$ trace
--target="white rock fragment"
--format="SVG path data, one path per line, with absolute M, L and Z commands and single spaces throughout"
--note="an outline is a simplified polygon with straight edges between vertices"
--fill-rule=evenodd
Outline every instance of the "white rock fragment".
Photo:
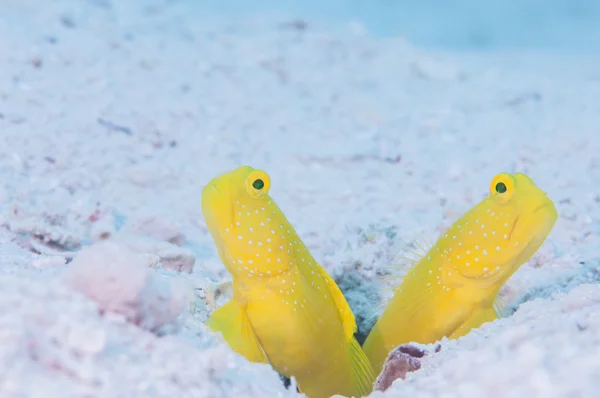
M 91 238 L 94 242 L 105 240 L 110 238 L 116 234 L 116 230 L 114 222 L 111 217 L 104 217 L 91 224 L 89 233 Z
M 69 284 L 96 302 L 102 311 L 108 311 L 123 314 L 129 319 L 136 319 L 136 310 L 130 306 L 136 301 L 148 277 L 148 270 L 142 258 L 131 251 L 111 241 L 97 243 L 83 249 L 74 259 L 65 275 Z
M 185 240 L 185 237 L 178 226 L 168 219 L 154 215 L 148 215 L 135 218 L 127 222 L 123 229 L 124 232 L 148 236 L 158 240 L 169 242 L 178 246 L 181 246 Z
M 131 166 L 128 175 L 129 181 L 138 186 L 143 187 L 149 187 L 156 184 L 160 177 L 158 177 L 155 170 L 146 165 L 143 165 L 139 165 Z
M 165 268 L 171 269 L 180 272 L 191 273 L 194 265 L 195 259 L 191 253 L 186 251 L 182 251 L 178 253 L 172 250 L 167 253 L 158 253 L 161 257 L 161 265 Z
M 141 302 L 141 311 L 142 315 L 141 319 L 140 326 L 148 330 L 152 330 L 168 324 L 172 324 L 183 311 L 186 307 L 192 298 L 192 291 L 184 280 L 180 279 L 168 279 L 164 277 L 160 277 L 151 270 L 153 278 L 153 283 L 145 285 L 141 295 L 146 298 Z
M 41 256 L 34 259 L 33 258 L 32 265 L 39 269 L 46 269 L 59 267 L 65 265 L 67 261 L 65 257 L 61 256 Z
M 44 218 L 44 214 L 29 214 L 26 216 L 21 216 L 10 219 L 7 224 L 12 232 L 16 234 L 27 235 L 35 237 L 32 241 L 32 245 L 37 245 L 36 249 L 43 252 L 50 250 L 50 245 L 65 247 L 70 247 L 77 248 L 80 244 L 80 238 L 65 226 L 57 224 L 53 224 Z
M 116 237 L 117 240 L 132 250 L 139 253 L 150 254 L 157 255 L 160 259 L 160 263 L 163 268 L 171 269 L 180 272 L 191 273 L 195 263 L 195 258 L 192 252 L 188 249 L 179 247 L 173 244 L 145 236 L 123 233 Z
M 105 330 L 90 322 L 84 323 L 76 323 L 69 322 L 68 316 L 60 315 L 58 317 L 66 318 L 56 323 L 51 329 L 47 331 L 48 337 L 53 340 L 58 344 L 80 355 L 90 356 L 99 354 L 104 348 L 107 342 L 107 338 Z
M 144 258 L 148 267 L 153 268 L 155 269 L 159 267 L 161 260 L 160 256 L 150 253 L 141 253 L 142 258 Z
M 147 329 L 152 330 L 174 321 L 183 310 L 187 300 L 186 289 L 162 278 L 146 265 L 146 261 L 143 256 L 132 251 L 122 244 L 108 239 L 85 248 L 78 254 L 65 274 L 65 281 L 71 286 L 96 302 L 102 312 L 112 312 L 123 315 L 127 320 Z

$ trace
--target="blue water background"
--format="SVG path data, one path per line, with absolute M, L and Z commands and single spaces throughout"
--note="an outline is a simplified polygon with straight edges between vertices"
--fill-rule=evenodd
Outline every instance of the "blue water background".
M 600 52 L 600 0 L 515 0 L 497 1 L 457 0 L 453 1 L 435 0 L 263 0 L 256 1 L 238 0 L 178 0 L 189 2 L 198 11 L 207 15 L 213 14 L 236 17 L 251 17 L 266 13 L 279 14 L 332 24 L 345 24 L 351 21 L 360 22 L 373 36 L 390 36 L 403 35 L 415 44 L 431 48 L 458 50 L 512 50 L 535 49 L 565 51 Z

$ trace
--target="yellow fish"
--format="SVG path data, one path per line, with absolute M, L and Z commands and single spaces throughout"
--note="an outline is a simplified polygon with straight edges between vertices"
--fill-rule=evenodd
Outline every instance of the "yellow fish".
M 213 179 L 204 188 L 202 194 L 202 210 L 222 261 L 233 278 L 233 299 L 214 312 L 206 323 L 212 330 L 221 333 L 232 349 L 253 362 L 269 363 L 279 372 L 288 377 L 295 376 L 300 391 L 311 398 L 329 397 L 336 394 L 359 397 L 371 393 L 375 377 L 371 365 L 354 336 L 356 325 L 354 316 L 347 302 L 335 282 L 315 260 L 282 212 L 269 195 L 270 179 L 266 172 L 244 166 Z
M 437 242 L 406 275 L 363 345 L 363 349 L 369 358 L 375 371 L 380 372 L 389 352 L 399 345 L 411 342 L 427 344 L 435 342 L 444 337 L 457 338 L 482 325 L 497 318 L 497 297 L 500 289 L 510 276 L 538 250 L 552 229 L 557 219 L 557 211 L 553 202 L 528 176 L 520 173 L 515 174 L 501 173 L 494 177 L 490 185 L 490 194 L 460 218 L 441 236 Z

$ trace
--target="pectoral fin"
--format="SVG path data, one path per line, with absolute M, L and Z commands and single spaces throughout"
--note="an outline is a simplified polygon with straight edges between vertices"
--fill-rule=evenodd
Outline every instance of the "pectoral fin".
M 479 328 L 482 324 L 493 321 L 497 319 L 497 314 L 494 308 L 492 307 L 482 310 L 478 310 L 460 326 L 449 336 L 449 339 L 456 339 L 461 337 L 469 333 L 473 329 Z
M 245 310 L 237 301 L 232 299 L 213 313 L 205 324 L 215 332 L 220 332 L 232 350 L 243 356 L 251 362 L 260 363 L 268 363 L 268 359 L 265 354 L 254 332 Z

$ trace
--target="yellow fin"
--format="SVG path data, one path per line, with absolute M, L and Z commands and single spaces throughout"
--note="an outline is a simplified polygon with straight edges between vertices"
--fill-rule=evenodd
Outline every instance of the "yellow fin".
M 341 316 L 344 328 L 344 332 L 349 345 L 351 364 L 352 362 L 353 381 L 356 390 L 363 396 L 369 395 L 372 391 L 375 380 L 375 374 L 372 366 L 368 358 L 354 336 L 357 328 L 354 314 L 353 313 L 343 294 L 336 283 L 326 271 L 324 268 L 320 267 L 321 274 L 328 286 L 335 303 Z
M 215 332 L 220 332 L 232 350 L 245 357 L 248 361 L 258 363 L 268 363 L 268 359 L 265 354 L 253 330 L 244 308 L 234 299 L 232 299 L 213 313 L 207 321 L 206 325 Z
M 376 377 L 372 366 L 368 358 L 354 337 L 350 342 L 350 347 L 351 359 L 353 374 L 353 380 L 357 391 L 359 391 L 362 396 L 367 396 L 372 392 L 374 383 Z
M 420 261 L 430 250 L 433 246 L 435 241 L 433 241 L 427 237 L 423 237 L 419 238 L 416 238 L 404 243 L 403 242 L 402 253 L 395 256 L 394 263 L 384 268 L 387 272 L 388 275 L 384 276 L 384 279 L 389 279 L 393 280 L 402 279 L 410 269 Z
M 471 317 L 466 321 L 456 330 L 453 333 L 449 338 L 452 339 L 461 337 L 467 334 L 473 329 L 478 328 L 485 323 L 494 321 L 499 318 L 508 317 L 511 313 L 515 311 L 516 307 L 511 301 L 511 299 L 514 295 L 513 290 L 507 286 L 503 286 L 501 290 L 497 295 L 495 299 L 492 307 L 484 311 L 480 311 Z
M 321 274 L 329 288 L 331 294 L 341 316 L 346 338 L 350 341 L 354 339 L 354 334 L 357 328 L 354 314 L 353 313 L 343 294 L 336 283 L 323 267 L 319 267 Z
M 380 296 L 383 292 L 384 297 L 379 296 L 372 294 L 370 299 L 378 302 L 373 313 L 368 315 L 369 322 L 374 325 L 377 319 L 387 306 L 398 288 L 410 270 L 413 269 L 420 260 L 425 257 L 434 244 L 429 236 L 421 236 L 423 237 L 413 239 L 403 244 L 402 253 L 395 256 L 395 262 L 381 269 L 386 273 L 379 277 L 381 282 L 384 286 L 379 289 L 378 293 Z
M 516 294 L 511 287 L 504 285 L 496 297 L 494 303 L 494 308 L 499 318 L 503 318 L 509 316 L 516 311 L 517 306 L 513 301 Z
M 468 334 L 472 330 L 478 328 L 485 323 L 493 321 L 497 319 L 497 314 L 494 308 L 492 307 L 481 311 L 477 311 L 474 315 L 469 318 L 448 337 L 450 339 L 457 339 Z

